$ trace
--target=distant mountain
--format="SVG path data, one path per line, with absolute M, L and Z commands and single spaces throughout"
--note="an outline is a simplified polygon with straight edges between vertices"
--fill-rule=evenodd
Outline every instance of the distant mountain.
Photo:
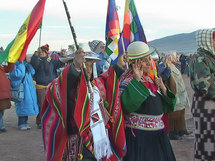
M 195 39 L 195 32 L 190 32 L 192 33 L 185 33 L 173 35 L 158 39 L 148 42 L 149 45 L 157 48 L 159 52 L 164 52 L 175 51 L 181 53 L 192 53 L 196 52 L 197 48 L 196 42 Z

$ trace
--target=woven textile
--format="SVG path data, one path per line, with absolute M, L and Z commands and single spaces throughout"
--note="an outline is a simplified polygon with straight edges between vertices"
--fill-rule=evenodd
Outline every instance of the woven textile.
M 215 159 L 215 111 L 215 102 L 213 101 L 209 101 L 205 100 L 201 97 L 194 96 L 193 99 L 192 111 L 194 119 L 195 131 L 195 144 L 194 149 L 195 147 L 194 156 L 194 161 L 214 161 Z

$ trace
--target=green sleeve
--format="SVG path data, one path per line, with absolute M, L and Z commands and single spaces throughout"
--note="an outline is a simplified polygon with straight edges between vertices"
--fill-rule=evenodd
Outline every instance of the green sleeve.
M 146 86 L 142 83 L 136 80 L 138 79 L 134 78 L 132 80 L 127 86 L 124 90 L 122 94 L 122 106 L 123 110 L 124 110 L 128 113 L 134 112 L 138 110 L 141 106 L 142 104 L 147 98 L 150 94 L 149 91 Z
M 163 92 L 161 92 L 163 97 L 162 96 L 163 102 L 163 109 L 164 113 L 174 112 L 174 110 L 176 102 L 176 97 L 167 87 L 167 95 L 163 94 Z

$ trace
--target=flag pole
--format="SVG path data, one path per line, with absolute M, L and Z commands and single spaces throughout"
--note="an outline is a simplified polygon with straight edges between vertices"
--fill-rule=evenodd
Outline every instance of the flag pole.
M 69 12 L 65 1 L 63 0 L 62 1 L 64 5 L 65 10 L 69 24 L 72 34 L 75 44 L 77 51 L 79 48 L 79 44 L 78 46 L 76 34 L 73 26 L 72 25 L 71 21 L 70 17 L 71 19 Z M 93 91 L 92 86 L 90 82 L 90 77 L 87 72 L 85 63 L 83 63 L 83 68 L 82 66 L 84 73 L 85 77 L 86 77 L 88 89 L 89 93 L 92 93 Z
M 41 38 L 42 26 L 40 28 L 39 41 L 39 48 L 41 45 Z
M 151 55 L 151 63 L 153 71 L 155 78 L 156 80 L 157 76 L 154 65 L 152 61 L 152 60 L 153 59 Z
M 121 33 L 121 41 L 123 49 L 123 53 L 126 53 L 126 60 L 127 60 L 128 54 L 125 50 L 125 48 L 123 36 L 123 30 Z M 128 63 L 129 62 L 126 62 L 126 69 L 128 69 L 129 68 Z M 116 7 L 116 11 L 119 12 L 117 11 L 121 8 L 120 7 Z
M 127 60 L 128 54 L 125 50 L 124 40 L 121 32 L 121 38 L 123 50 L 123 53 L 126 53 L 126 60 Z M 126 62 L 126 69 L 128 69 L 129 68 L 128 63 L 129 62 Z

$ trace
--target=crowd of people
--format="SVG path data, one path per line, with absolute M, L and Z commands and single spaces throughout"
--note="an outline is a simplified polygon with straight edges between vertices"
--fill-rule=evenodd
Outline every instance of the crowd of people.
M 6 132 L 3 119 L 4 110 L 11 108 L 11 99 L 10 87 L 17 87 L 23 82 L 25 98 L 21 101 L 15 102 L 15 107 L 18 120 L 18 129 L 23 131 L 32 129 L 28 123 L 28 116 L 37 114 L 35 122 L 38 129 L 42 129 L 42 135 L 46 160 L 74 160 L 93 161 L 99 160 L 150 161 L 175 161 L 176 159 L 169 140 L 180 140 L 182 136 L 190 134 L 186 126 L 185 116 L 186 110 L 192 110 L 195 126 L 195 145 L 194 160 L 203 160 L 208 161 L 215 160 L 215 141 L 214 137 L 215 129 L 215 102 L 215 29 L 203 29 L 196 32 L 196 39 L 198 47 L 197 53 L 189 56 L 180 55 L 175 52 L 170 52 L 162 55 L 154 48 L 141 41 L 132 42 L 118 60 L 117 64 L 111 65 L 111 60 L 105 51 L 105 45 L 102 41 L 94 40 L 87 43 L 80 43 L 78 49 L 68 56 L 65 49 L 50 53 L 48 44 L 38 48 L 30 59 L 20 60 L 15 63 L 2 63 L 0 67 L 0 113 L 0 133 Z M 184 74 L 189 75 L 191 86 L 194 91 L 193 101 L 191 106 L 182 76 Z

